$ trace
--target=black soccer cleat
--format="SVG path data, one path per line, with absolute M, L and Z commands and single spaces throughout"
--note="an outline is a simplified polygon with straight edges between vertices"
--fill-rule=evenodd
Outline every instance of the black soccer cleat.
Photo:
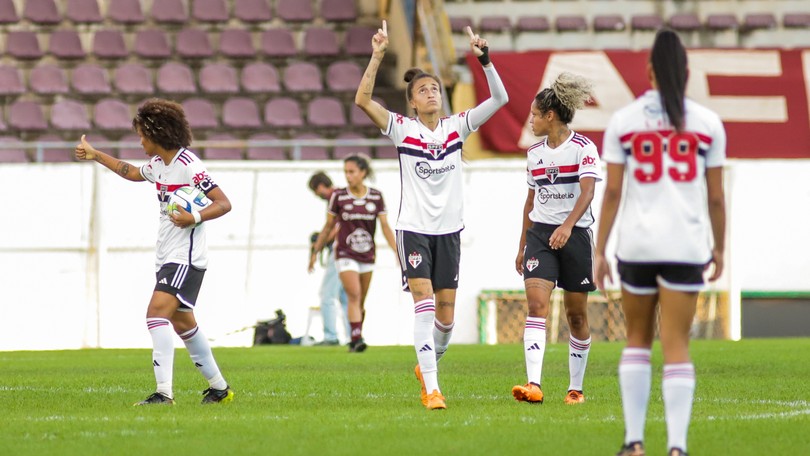
M 362 338 L 356 341 L 351 341 L 349 344 L 349 352 L 361 353 L 362 352 L 366 350 L 367 346 L 367 345 Z
M 209 388 L 203 391 L 204 396 L 201 402 L 202 404 L 221 403 L 230 403 L 234 397 L 234 392 L 227 385 L 226 388 L 222 390 L 215 389 L 213 388 Z
M 688 456 L 688 453 L 685 452 L 679 448 L 675 447 L 674 447 L 669 450 L 668 455 L 669 456 Z
M 643 443 L 639 441 L 635 441 L 623 446 L 620 450 L 615 456 L 645 456 L 646 454 L 644 448 Z
M 155 392 L 144 400 L 133 404 L 134 406 L 153 405 L 172 405 L 175 403 L 172 398 L 164 394 L 159 392 Z

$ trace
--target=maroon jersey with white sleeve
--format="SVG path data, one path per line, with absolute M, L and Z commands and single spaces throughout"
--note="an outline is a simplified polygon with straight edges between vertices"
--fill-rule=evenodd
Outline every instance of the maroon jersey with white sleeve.
M 534 205 L 529 215 L 530 221 L 552 225 L 562 225 L 572 211 L 581 193 L 580 178 L 593 178 L 597 181 L 601 181 L 601 166 L 596 146 L 586 137 L 572 130 L 567 139 L 555 148 L 548 147 L 546 138 L 529 148 L 527 155 L 527 182 L 530 188 L 535 190 Z M 594 218 L 590 205 L 587 210 L 576 223 L 577 227 L 586 228 L 594 224 Z
M 685 122 L 683 131 L 677 132 L 670 124 L 657 91 L 651 89 L 629 105 L 614 114 L 605 132 L 602 159 L 608 163 L 625 165 L 624 185 L 625 189 L 617 232 L 617 257 L 624 262 L 664 262 L 694 264 L 704 264 L 711 260 L 712 234 L 708 215 L 705 177 L 707 168 L 723 166 L 725 158 L 726 136 L 722 122 L 717 114 L 689 99 L 685 99 Z
M 376 249 L 374 240 L 378 215 L 386 213 L 385 203 L 381 192 L 374 188 L 368 187 L 365 195 L 359 196 L 353 195 L 348 188 L 339 188 L 334 191 L 330 199 L 328 212 L 337 218 L 339 226 L 335 244 L 336 259 L 349 258 L 361 263 L 375 263 Z
M 141 175 L 150 183 L 154 183 L 160 205 L 160 221 L 156 249 L 156 271 L 160 270 L 161 266 L 167 263 L 190 265 L 200 269 L 206 269 L 208 262 L 205 222 L 195 227 L 180 228 L 174 225 L 166 210 L 170 194 L 179 188 L 185 186 L 193 186 L 206 193 L 217 187 L 204 165 L 196 155 L 185 148 L 181 148 L 167 165 L 159 156 L 152 157 L 150 161 L 140 168 Z

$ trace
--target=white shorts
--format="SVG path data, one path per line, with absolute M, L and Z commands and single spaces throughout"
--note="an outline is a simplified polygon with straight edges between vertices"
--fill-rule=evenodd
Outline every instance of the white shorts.
M 362 263 L 350 258 L 341 258 L 336 260 L 336 266 L 338 273 L 349 271 L 354 271 L 360 274 L 368 273 L 373 272 L 374 268 L 374 263 Z

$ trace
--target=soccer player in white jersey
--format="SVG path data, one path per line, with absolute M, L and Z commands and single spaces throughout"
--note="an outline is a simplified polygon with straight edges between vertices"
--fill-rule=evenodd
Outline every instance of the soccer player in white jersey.
M 83 138 L 75 150 L 76 159 L 95 160 L 125 179 L 136 182 L 146 181 L 154 185 L 160 205 L 160 220 L 156 253 L 156 285 L 146 312 L 146 323 L 153 342 L 153 366 L 157 384 L 156 392 L 134 405 L 174 404 L 172 388 L 174 354 L 173 331 L 182 339 L 195 365 L 210 385 L 203 393 L 202 403 L 226 403 L 232 401 L 234 394 L 220 372 L 207 339 L 198 326 L 193 312 L 208 261 L 204 222 L 220 217 L 230 211 L 231 203 L 221 188 L 216 185 L 202 162 L 187 148 L 192 140 L 191 130 L 180 105 L 169 100 L 151 99 L 140 106 L 133 120 L 133 128 L 140 137 L 142 146 L 149 162 L 139 168 L 96 149 Z M 179 208 L 180 214 L 169 214 L 166 209 L 170 194 L 182 186 L 192 186 L 204 192 L 213 204 L 193 214 Z
M 725 210 L 722 176 L 726 143 L 725 127 L 716 113 L 684 97 L 688 72 L 686 52 L 676 32 L 664 29 L 657 32 L 646 71 L 652 88 L 632 103 L 614 114 L 605 133 L 602 158 L 607 162 L 607 176 L 595 257 L 595 280 L 601 290 L 612 277 L 605 253 L 605 247 L 619 208 L 623 203 L 622 214 L 618 224 L 616 253 L 627 332 L 627 343 L 618 366 L 625 424 L 624 444 L 618 455 L 644 455 L 644 429 L 651 384 L 651 350 L 656 324 L 656 306 L 660 313 L 659 331 L 664 359 L 662 386 L 670 456 L 682 456 L 687 452 L 687 437 L 695 386 L 695 371 L 689 356 L 689 334 L 696 308 L 698 293 L 704 285 L 703 271 L 715 264 L 708 280 L 718 279 L 723 269 Z
M 569 388 L 564 400 L 567 404 L 584 403 L 583 382 L 591 341 L 587 313 L 587 293 L 595 290 L 592 272 L 593 245 L 590 227 L 594 221 L 590 205 L 594 195 L 595 183 L 601 179 L 600 162 L 596 146 L 586 137 L 568 127 L 575 114 L 591 97 L 591 83 L 583 77 L 562 72 L 551 85 L 538 93 L 531 106 L 530 125 L 535 136 L 545 136 L 542 140 L 529 148 L 527 155 L 527 182 L 529 187 L 523 210 L 523 223 L 515 265 L 518 273 L 524 276 L 528 312 L 524 332 L 524 351 L 528 381 L 525 385 L 516 385 L 511 389 L 515 400 L 541 404 L 545 398 L 541 388 L 542 367 L 546 343 L 546 323 L 552 291 L 556 285 L 564 290 L 564 303 L 570 332 L 569 347 Z
M 446 401 L 439 388 L 437 363 L 447 349 L 454 324 L 454 310 L 460 259 L 460 231 L 464 228 L 463 205 L 462 145 L 467 136 L 476 130 L 508 101 L 508 95 L 489 57 L 487 42 L 468 29 L 471 49 L 483 66 L 492 97 L 472 109 L 447 117 L 443 115 L 441 83 L 437 77 L 413 68 L 405 73 L 406 98 L 417 117 L 410 118 L 387 110 L 371 98 L 377 72 L 388 46 L 387 24 L 384 20 L 382 26 L 372 38 L 373 53 L 356 94 L 355 102 L 385 134 L 391 138 L 398 150 L 402 188 L 397 225 L 397 247 L 405 281 L 415 303 L 414 344 L 418 361 L 415 372 L 420 381 L 422 403 L 429 410 L 446 409 Z

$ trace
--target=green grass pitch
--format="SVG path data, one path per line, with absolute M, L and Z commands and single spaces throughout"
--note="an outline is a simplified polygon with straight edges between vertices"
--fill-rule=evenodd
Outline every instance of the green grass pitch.
M 542 406 L 515 402 L 510 393 L 512 385 L 526 382 L 522 345 L 452 345 L 440 365 L 440 379 L 448 410 L 428 412 L 419 403 L 419 385 L 413 374 L 415 358 L 412 347 L 373 347 L 363 354 L 348 354 L 345 347 L 270 346 L 214 349 L 219 364 L 236 394 L 233 404 L 203 406 L 199 402 L 207 385 L 191 363 L 185 350 L 177 349 L 174 381 L 175 407 L 132 407 L 133 403 L 146 397 L 154 388 L 149 350 L 92 350 L 0 353 L 0 455 L 533 455 L 613 455 L 619 448 L 624 432 L 616 371 L 622 343 L 593 343 L 585 382 L 586 404 L 568 407 L 562 402 L 568 383 L 567 344 L 548 345 L 542 385 L 547 399 Z M 810 454 L 810 339 L 694 341 L 691 349 L 697 372 L 697 391 L 689 437 L 691 455 Z M 648 455 L 664 455 L 666 442 L 660 386 L 661 370 L 660 346 L 655 345 L 653 390 L 647 422 L 646 441 Z

